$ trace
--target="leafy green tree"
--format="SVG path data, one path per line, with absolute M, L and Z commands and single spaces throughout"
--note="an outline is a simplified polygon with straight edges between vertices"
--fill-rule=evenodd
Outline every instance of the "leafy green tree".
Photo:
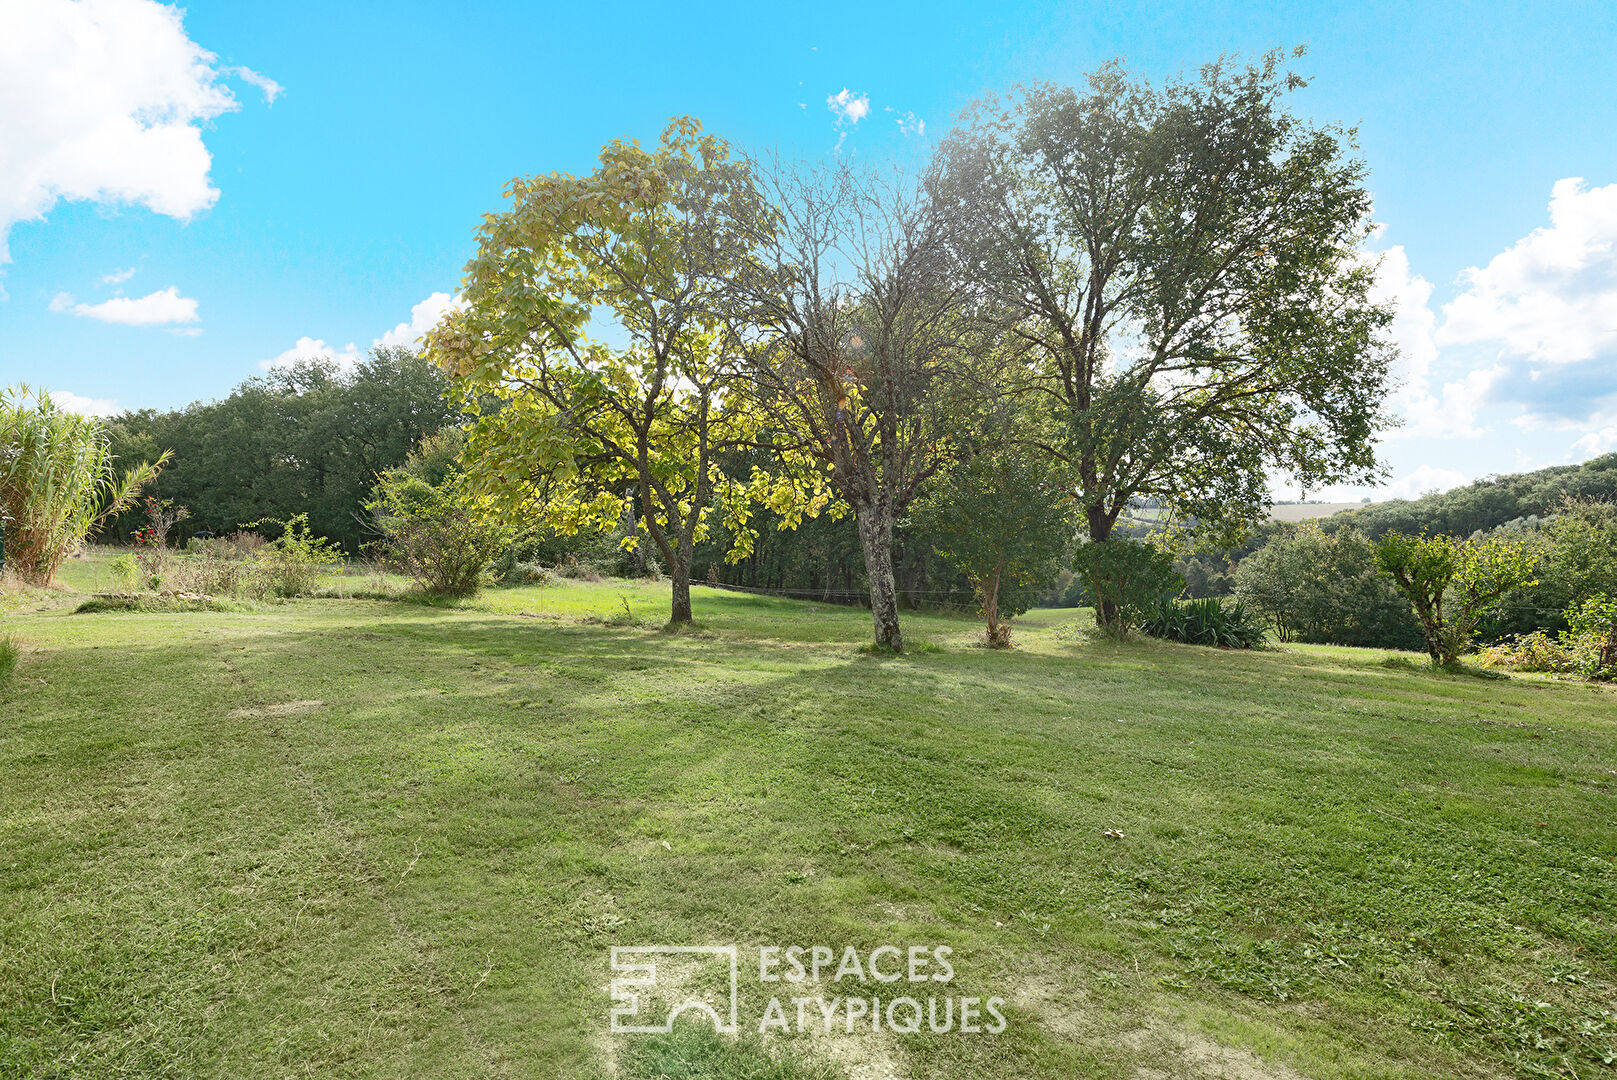
M 1184 587 L 1184 580 L 1174 571 L 1172 556 L 1151 543 L 1112 536 L 1106 540 L 1090 541 L 1078 547 L 1073 566 L 1094 600 L 1097 624 L 1103 631 L 1118 637 L 1126 637 L 1127 631 L 1155 612 L 1160 601 L 1179 593 Z
M 430 593 L 458 597 L 469 596 L 479 590 L 490 564 L 511 541 L 511 529 L 480 504 L 484 502 L 468 489 L 459 461 L 465 437 L 459 428 L 448 428 L 424 441 L 403 466 L 384 471 L 368 507 L 381 538 L 376 549 L 385 563 Z
M 192 517 L 174 531 L 184 535 L 204 528 L 222 535 L 260 518 L 283 520 L 307 512 L 312 530 L 355 552 L 366 539 L 364 505 L 381 471 L 400 465 L 419 440 L 459 418 L 446 399 L 447 379 L 434 365 L 404 347 L 381 347 L 351 370 L 313 358 L 244 382 L 226 398 L 171 411 L 140 410 L 106 423 L 113 451 L 121 460 L 151 460 L 168 451 L 173 459 L 153 486 L 153 495 L 188 506 Z M 127 525 L 108 530 L 107 539 L 128 541 Z
M 1608 679 L 1617 678 L 1617 598 L 1604 593 L 1595 593 L 1574 604 L 1567 612 L 1569 625 L 1568 638 L 1582 657 L 1582 672 L 1590 677 Z
M 1091 539 L 1104 541 L 1133 499 L 1149 498 L 1210 530 L 1257 520 L 1266 506 L 1270 470 L 1282 471 L 1306 488 L 1375 479 L 1374 435 L 1388 423 L 1382 408 L 1393 349 L 1385 333 L 1393 312 L 1369 299 L 1375 265 L 1365 252 L 1371 203 L 1351 131 L 1309 125 L 1285 107 L 1286 94 L 1303 84 L 1274 52 L 1250 68 L 1212 63 L 1194 80 L 1152 85 L 1111 64 L 1091 76 L 1085 89 L 1040 84 L 1004 100 L 983 101 L 942 147 L 931 186 L 961 225 L 952 231 L 963 273 L 986 284 L 1000 333 L 1023 346 L 1030 366 L 1025 390 L 1050 406 L 1048 428 L 1036 441 L 1072 469 Z
M 934 542 L 940 555 L 958 568 L 971 583 L 986 621 L 986 640 L 990 647 L 1009 648 L 1012 618 L 1028 609 L 1056 574 L 1059 559 L 1073 549 L 1077 531 L 1072 498 L 1046 460 L 1021 447 L 1006 445 L 978 452 L 967 461 L 933 481 L 925 495 L 912 507 L 911 518 Z
M 47 394 L 20 387 L 0 391 L 0 518 L 5 568 L 28 583 L 48 585 L 63 561 L 78 548 L 95 528 L 132 506 L 140 490 L 156 477 L 168 455 L 119 473 L 115 468 L 116 459 L 101 421 L 61 410 Z
M 1353 529 L 1329 535 L 1310 523 L 1278 533 L 1263 546 L 1241 560 L 1235 571 L 1236 596 L 1241 602 L 1270 622 L 1280 640 L 1398 648 L 1421 647 L 1422 635 L 1410 616 L 1410 606 L 1377 566 L 1373 544 Z
M 1409 534 L 1434 533 L 1462 536 L 1489 531 L 1517 522 L 1528 526 L 1552 515 L 1560 515 L 1566 502 L 1611 502 L 1617 499 L 1617 453 L 1610 453 L 1576 465 L 1556 466 L 1530 472 L 1484 478 L 1464 487 L 1411 500 L 1393 500 L 1323 518 L 1320 526 L 1327 531 L 1351 527 L 1373 539 L 1390 530 Z
M 1565 498 L 1555 509 L 1555 514 L 1547 529 L 1549 542 L 1544 561 L 1545 586 L 1553 586 L 1558 595 L 1554 598 L 1568 605 L 1579 604 L 1599 592 L 1617 596 L 1617 502 L 1585 498 Z
M 462 286 L 467 307 L 452 314 L 428 337 L 429 353 L 453 378 L 463 399 L 491 398 L 500 407 L 481 411 L 468 443 L 468 477 L 473 486 L 514 512 L 539 514 L 562 532 L 609 528 L 631 513 L 659 551 L 672 581 L 670 624 L 691 622 L 690 575 L 695 545 L 705 537 L 715 507 L 729 522 L 739 558 L 753 536 L 746 523 L 755 499 L 795 514 L 822 507 L 827 499 L 759 472 L 737 479 L 719 468 L 723 451 L 758 441 L 756 414 L 739 386 L 739 356 L 721 330 L 717 292 L 742 264 L 750 236 L 769 215 L 746 164 L 731 157 L 728 146 L 687 117 L 670 123 L 654 151 L 617 141 L 603 148 L 598 169 L 582 178 L 558 173 L 513 180 L 510 209 L 486 216 Z M 596 319 L 612 323 L 628 345 L 611 347 L 588 336 Z
M 1434 666 L 1451 667 L 1458 664 L 1460 654 L 1471 645 L 1478 620 L 1508 591 L 1532 584 L 1538 556 L 1526 542 L 1497 538 L 1462 540 L 1442 535 L 1414 537 L 1391 531 L 1375 541 L 1376 565 L 1389 575 L 1410 602 L 1425 637 L 1428 652 Z

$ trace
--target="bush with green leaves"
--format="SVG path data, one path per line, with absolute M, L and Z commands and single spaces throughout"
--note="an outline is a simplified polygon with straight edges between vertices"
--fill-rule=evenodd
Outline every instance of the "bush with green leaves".
M 511 546 L 511 529 L 485 511 L 468 486 L 457 462 L 464 437 L 458 428 L 449 428 L 426 439 L 402 466 L 383 472 L 367 507 L 382 538 L 375 547 L 382 563 L 413 580 L 424 592 L 460 598 L 475 593 L 485 581 L 491 563 Z
M 910 520 L 932 539 L 938 554 L 965 575 L 972 585 L 986 622 L 986 643 L 993 648 L 1009 648 L 1012 618 L 1028 609 L 1056 572 L 1059 560 L 1077 537 L 1073 499 L 1047 461 L 1041 461 L 1020 448 L 1007 446 L 979 452 L 936 480 L 912 507 Z
M 1578 651 L 1566 640 L 1565 635 L 1556 635 L 1540 629 L 1509 640 L 1480 648 L 1477 655 L 1480 663 L 1487 667 L 1499 667 L 1528 672 L 1545 673 L 1572 673 L 1580 670 Z
M 1538 555 L 1525 540 L 1512 540 L 1501 537 L 1463 540 L 1447 536 L 1412 536 L 1390 531 L 1375 542 L 1376 565 L 1389 575 L 1408 600 L 1421 627 L 1432 664 L 1441 667 L 1457 667 L 1460 655 L 1472 645 L 1478 620 L 1508 592 L 1537 583 L 1533 575 L 1538 562 Z
M 248 529 L 266 524 L 280 527 L 280 535 L 259 547 L 247 557 L 250 572 L 245 589 L 254 596 L 288 598 L 311 595 L 343 561 L 342 551 L 326 538 L 313 535 L 306 512 L 284 520 L 266 519 L 248 524 Z
M 1237 599 L 1272 626 L 1280 641 L 1412 649 L 1423 648 L 1423 637 L 1407 603 L 1392 582 L 1378 569 L 1372 543 L 1356 530 L 1347 529 L 1330 535 L 1311 523 L 1278 531 L 1264 545 L 1242 559 L 1234 572 Z
M 1267 637 L 1263 620 L 1238 600 L 1228 605 L 1218 598 L 1179 600 L 1163 596 L 1144 616 L 1140 624 L 1141 631 L 1149 636 L 1177 642 L 1234 649 L 1249 649 L 1261 646 Z
M 1074 558 L 1074 569 L 1094 599 L 1097 625 L 1105 632 L 1121 638 L 1131 627 L 1139 626 L 1164 598 L 1177 595 L 1184 587 L 1184 580 L 1174 571 L 1172 556 L 1150 543 L 1114 537 L 1081 545 Z
M 551 569 L 536 561 L 521 559 L 517 544 L 511 543 L 495 558 L 490 573 L 499 584 L 508 586 L 545 585 L 550 583 L 553 575 Z
M 1598 593 L 1571 607 L 1567 613 L 1569 628 L 1565 635 L 1578 655 L 1578 671 L 1591 678 L 1609 679 L 1617 678 L 1617 598 L 1604 593 Z

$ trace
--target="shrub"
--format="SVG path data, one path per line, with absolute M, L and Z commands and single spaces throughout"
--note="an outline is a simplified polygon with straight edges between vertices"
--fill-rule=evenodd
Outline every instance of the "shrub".
M 140 567 L 133 555 L 120 555 L 111 560 L 109 569 L 114 582 L 127 590 L 135 589 L 140 581 Z
M 314 536 L 310 529 L 308 515 L 302 513 L 284 521 L 268 520 L 283 527 L 281 535 L 259 548 L 252 557 L 254 586 L 253 590 L 259 594 L 286 598 L 310 595 L 342 560 L 342 553 L 327 538 Z
M 552 581 L 552 574 L 550 569 L 535 561 L 519 559 L 516 546 L 508 546 L 492 566 L 492 573 L 496 581 L 505 586 L 536 585 L 547 585 Z
M 1240 601 L 1227 605 L 1215 597 L 1180 601 L 1164 596 L 1145 614 L 1140 623 L 1140 630 L 1150 636 L 1183 643 L 1238 649 L 1256 648 L 1264 643 L 1266 632 L 1263 622 Z
M 1237 599 L 1272 625 L 1279 640 L 1406 649 L 1423 648 L 1423 638 L 1408 603 L 1376 565 L 1373 546 L 1363 535 L 1349 528 L 1330 535 L 1313 525 L 1307 524 L 1281 532 L 1239 562 L 1234 573 Z
M 384 563 L 415 581 L 426 592 L 448 596 L 466 596 L 477 592 L 493 559 L 510 546 L 510 531 L 479 508 L 454 461 L 464 435 L 457 429 L 448 429 L 426 440 L 403 466 L 383 473 L 368 506 L 382 539 L 375 548 Z
M 80 604 L 75 610 L 76 614 L 120 612 L 149 613 L 193 612 L 225 612 L 236 610 L 228 603 L 215 598 L 186 593 L 133 593 L 129 594 L 100 594 Z
M 1184 586 L 1184 580 L 1173 571 L 1172 557 L 1152 545 L 1121 538 L 1086 543 L 1078 549 L 1073 566 L 1095 600 L 1097 625 L 1110 634 L 1124 637 L 1129 627 L 1140 625 L 1142 619 L 1154 611 L 1163 598 L 1177 594 Z
M 603 574 L 593 563 L 574 553 L 568 553 L 555 569 L 555 573 L 562 578 L 592 582 L 599 582 L 603 580 Z
M 1608 679 L 1617 678 L 1617 599 L 1605 593 L 1598 593 L 1569 609 L 1567 616 L 1570 627 L 1565 636 L 1577 654 L 1577 670 L 1586 677 Z
M 1520 636 L 1513 640 L 1485 647 L 1479 650 L 1478 659 L 1483 666 L 1506 668 L 1529 672 L 1553 672 L 1570 673 L 1578 670 L 1578 656 L 1564 639 L 1541 630 Z

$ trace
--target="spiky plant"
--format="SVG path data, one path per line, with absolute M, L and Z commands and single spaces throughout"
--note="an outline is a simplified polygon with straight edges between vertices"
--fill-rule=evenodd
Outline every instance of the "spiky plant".
M 169 455 L 118 474 L 103 425 L 97 420 L 68 412 L 55 405 L 48 394 L 22 386 L 0 392 L 0 526 L 4 532 L 5 567 L 29 584 L 48 585 L 62 563 L 98 525 L 131 506 L 139 490 L 155 477 Z

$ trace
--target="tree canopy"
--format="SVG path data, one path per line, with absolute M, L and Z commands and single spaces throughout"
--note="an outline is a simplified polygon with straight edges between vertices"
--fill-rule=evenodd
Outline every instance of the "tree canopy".
M 738 558 L 750 543 L 749 506 L 755 499 L 792 512 L 815 511 L 828 501 L 808 486 L 777 482 L 761 471 L 734 477 L 719 467 L 724 451 L 756 442 L 759 417 L 740 385 L 740 356 L 721 327 L 720 290 L 742 267 L 749 238 L 768 231 L 769 215 L 746 164 L 691 119 L 671 122 L 654 150 L 618 141 L 604 147 L 597 170 L 583 177 L 559 173 L 517 179 L 509 186 L 510 209 L 487 217 L 462 287 L 466 304 L 429 335 L 429 354 L 454 378 L 457 391 L 480 414 L 468 446 L 469 478 L 509 508 L 534 512 L 565 531 L 609 527 L 630 514 L 654 543 L 673 582 L 671 622 L 691 621 L 689 585 L 694 546 L 707 534 L 707 516 L 716 509 L 728 520 Z M 477 407 L 479 397 L 495 401 L 497 410 Z
M 435 366 L 403 347 L 381 347 L 350 371 L 328 361 L 307 360 L 246 381 L 223 400 L 195 403 L 177 411 L 138 410 L 106 423 L 112 452 L 121 461 L 154 460 L 160 453 L 172 452 L 172 459 L 152 488 L 155 495 L 185 505 L 192 515 L 178 531 L 227 533 L 256 520 L 308 513 L 311 530 L 353 551 L 369 539 L 363 507 L 380 472 L 403 463 L 412 448 L 429 434 L 456 420 L 457 414 L 445 398 L 447 381 Z M 125 519 L 114 535 L 123 540 L 138 520 Z
M 1303 83 L 1272 53 L 1254 66 L 1212 63 L 1196 78 L 1153 85 L 1112 63 L 1092 75 L 1084 88 L 1044 85 L 982 102 L 941 147 L 931 185 L 954 218 L 960 271 L 988 285 L 1005 339 L 1019 344 L 1028 364 L 1024 390 L 1043 400 L 1050 418 L 1039 444 L 1071 466 L 1092 539 L 1105 539 L 1132 499 L 1149 496 L 1209 529 L 1257 520 L 1266 504 L 1271 469 L 1308 488 L 1377 478 L 1373 436 L 1388 423 L 1382 409 L 1392 351 L 1385 334 L 1392 312 L 1369 298 L 1374 265 L 1362 248 L 1371 228 L 1364 162 L 1353 156 L 1353 132 L 1308 124 L 1286 108 L 1285 98 Z

